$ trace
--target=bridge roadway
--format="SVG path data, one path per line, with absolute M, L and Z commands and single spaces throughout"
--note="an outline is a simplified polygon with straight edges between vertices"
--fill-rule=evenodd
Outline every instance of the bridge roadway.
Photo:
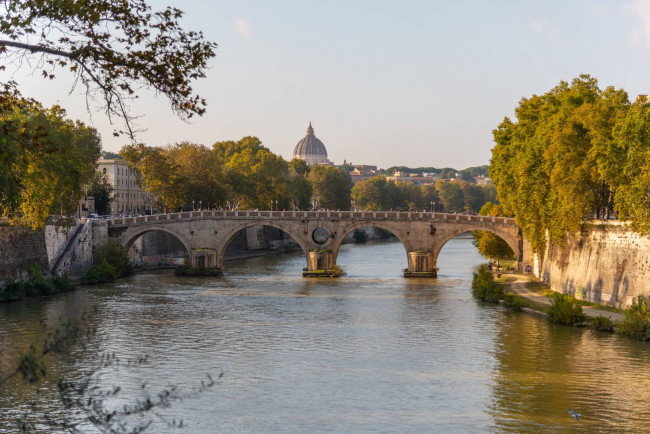
M 223 257 L 228 245 L 237 233 L 250 226 L 267 225 L 283 230 L 301 247 L 307 258 L 307 270 L 311 272 L 328 269 L 335 265 L 339 250 L 346 236 L 356 229 L 366 226 L 374 226 L 391 232 L 401 241 L 407 253 L 408 267 L 405 271 L 406 277 L 435 276 L 437 272 L 436 264 L 439 253 L 447 241 L 459 234 L 475 230 L 492 232 L 507 242 L 514 252 L 521 269 L 533 263 L 532 251 L 528 242 L 523 237 L 513 218 L 422 212 L 364 211 L 217 211 L 213 210 L 175 213 L 97 221 L 99 225 L 106 227 L 108 236 L 117 237 L 123 246 L 130 248 L 137 238 L 150 231 L 162 231 L 174 235 L 185 247 L 190 254 L 192 266 L 223 267 Z

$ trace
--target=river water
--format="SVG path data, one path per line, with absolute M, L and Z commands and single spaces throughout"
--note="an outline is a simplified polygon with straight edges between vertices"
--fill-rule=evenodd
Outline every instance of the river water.
M 168 271 L 149 272 L 109 285 L 86 288 L 53 298 L 0 305 L 0 374 L 9 372 L 18 352 L 44 336 L 40 322 L 51 328 L 61 320 L 97 308 L 91 319 L 98 331 L 86 349 L 72 354 L 74 365 L 51 359 L 51 373 L 76 378 L 86 374 L 99 354 L 114 353 L 123 361 L 147 354 L 150 360 L 144 365 L 101 368 L 97 381 L 105 387 L 122 386 L 122 391 L 109 405 L 131 402 L 142 394 L 141 383 L 151 394 L 170 383 L 189 393 L 207 374 L 223 376 L 215 387 L 161 410 L 152 425 L 151 432 L 176 432 L 163 422 L 182 417 L 186 432 L 279 432 L 298 433 L 339 432 L 650 432 L 650 346 L 611 334 L 548 324 L 545 318 L 507 311 L 502 307 L 477 303 L 469 294 L 472 270 L 484 261 L 467 238 L 454 238 L 444 247 L 438 262 L 440 270 L 438 279 L 407 280 L 400 276 L 407 263 L 403 247 L 396 241 L 343 246 L 338 261 L 348 275 L 339 279 L 313 280 L 300 277 L 305 261 L 299 254 L 284 254 L 227 262 L 225 278 L 177 278 Z M 56 417 L 59 407 L 51 383 L 44 383 L 36 410 L 26 410 L 32 388 L 11 382 L 0 388 L 0 432 L 14 432 L 14 421 L 22 411 L 34 416 L 43 410 Z M 582 414 L 579 422 L 569 416 L 569 407 Z

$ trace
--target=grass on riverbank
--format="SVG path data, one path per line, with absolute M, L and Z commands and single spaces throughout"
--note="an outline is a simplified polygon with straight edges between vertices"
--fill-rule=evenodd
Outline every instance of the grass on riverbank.
M 17 280 L 11 277 L 7 278 L 0 289 L 0 302 L 16 301 L 28 297 L 34 297 L 51 295 L 71 291 L 77 287 L 67 275 L 44 278 L 40 266 L 34 266 L 28 271 L 28 280 Z
M 535 280 L 531 280 L 528 282 L 526 282 L 526 288 L 531 291 L 549 298 L 553 298 L 556 292 L 550 289 L 545 283 Z M 618 308 L 611 306 L 604 305 L 573 297 L 572 297 L 578 305 L 583 306 L 593 307 L 602 310 L 619 313 L 625 313 L 625 309 Z
M 518 279 L 512 276 L 501 276 L 495 279 L 495 274 L 484 266 L 473 276 L 472 291 L 475 297 L 482 301 L 497 301 L 514 310 L 526 310 L 539 312 L 545 315 L 552 322 L 575 326 L 585 326 L 602 331 L 613 331 L 619 326 L 612 321 L 610 317 L 599 315 L 595 317 L 589 317 L 582 310 L 583 305 L 597 307 L 601 309 L 605 307 L 570 296 L 553 292 L 546 285 L 541 282 L 531 280 L 525 284 L 527 290 L 540 296 L 553 298 L 551 303 L 537 302 L 530 298 L 508 291 L 508 287 Z M 637 324 L 641 321 L 637 320 L 635 330 L 642 330 L 641 335 L 647 330 L 647 336 L 650 341 L 650 306 L 647 310 L 648 314 L 648 324 L 647 329 Z M 622 313 L 622 309 L 608 308 L 613 311 Z M 497 300 L 495 294 L 500 294 Z M 484 295 L 488 293 L 491 297 Z

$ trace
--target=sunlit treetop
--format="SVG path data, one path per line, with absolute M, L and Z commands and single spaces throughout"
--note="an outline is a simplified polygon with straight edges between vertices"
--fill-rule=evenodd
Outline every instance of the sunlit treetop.
M 111 120 L 116 116 L 123 119 L 126 131 L 114 131 L 116 135 L 126 133 L 132 137 L 135 133 L 128 107 L 129 100 L 136 98 L 140 88 L 150 89 L 169 98 L 172 110 L 183 120 L 205 113 L 206 101 L 194 92 L 191 84 L 195 79 L 204 78 L 208 60 L 215 55 L 216 44 L 204 40 L 202 32 L 182 30 L 179 22 L 184 12 L 172 7 L 156 12 L 143 0 L 0 0 L 0 69 L 11 67 L 17 68 L 26 64 L 40 71 L 45 78 L 52 79 L 61 67 L 75 74 L 74 87 L 80 85 L 85 88 L 88 108 L 101 108 Z

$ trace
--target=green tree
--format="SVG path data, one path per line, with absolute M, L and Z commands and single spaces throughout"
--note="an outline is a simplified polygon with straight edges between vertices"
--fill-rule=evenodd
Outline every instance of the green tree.
M 161 11 L 153 11 L 145 0 L 88 0 L 81 2 L 41 0 L 2 0 L 3 13 L 0 18 L 0 54 L 3 60 L 1 69 L 15 63 L 24 64 L 24 57 L 39 56 L 39 61 L 35 63 L 45 78 L 53 79 L 58 68 L 67 69 L 75 75 L 74 83 L 83 85 L 89 101 L 102 101 L 99 105 L 111 119 L 115 115 L 124 119 L 127 131 L 132 137 L 134 133 L 128 111 L 128 100 L 137 98 L 136 94 L 142 87 L 152 89 L 168 98 L 173 111 L 182 118 L 189 118 L 196 114 L 201 115 L 205 112 L 205 100 L 193 92 L 192 81 L 204 77 L 208 60 L 213 57 L 216 44 L 204 41 L 202 32 L 186 31 L 178 24 L 184 13 L 178 9 L 169 7 Z
M 105 175 L 98 171 L 96 171 L 88 189 L 87 194 L 94 198 L 96 212 L 101 215 L 109 214 L 111 213 L 111 209 L 110 205 L 114 188 Z
M 420 186 L 421 194 L 421 199 L 422 201 L 419 207 L 428 211 L 438 211 L 442 210 L 442 203 L 439 197 L 436 189 L 435 184 L 426 184 Z
M 351 197 L 355 202 L 355 207 L 366 210 L 376 210 L 378 211 L 390 209 L 390 203 L 388 195 L 387 186 L 389 183 L 384 177 L 380 176 L 364 180 L 363 180 L 354 185 L 351 190 Z
M 306 177 L 309 173 L 310 169 L 306 161 L 298 158 L 294 158 L 288 163 L 289 171 L 291 176 L 299 176 Z
M 487 231 L 472 231 L 473 239 L 473 243 L 482 255 L 497 262 L 497 267 L 500 260 L 512 260 L 516 259 L 512 249 L 503 239 L 492 233 Z M 501 205 L 490 202 L 486 202 L 479 211 L 479 214 L 485 216 L 507 216 L 507 213 Z
M 493 184 L 484 184 L 480 185 L 483 191 L 483 196 L 486 203 L 489 202 L 496 202 L 498 201 L 496 188 L 495 188 Z
M 460 180 L 471 183 L 475 183 L 474 175 L 472 175 L 471 171 L 467 170 L 461 170 L 459 173 Z
M 199 205 L 206 207 L 210 204 L 221 205 L 226 201 L 227 189 L 225 182 L 224 168 L 214 151 L 208 147 L 187 142 L 182 143 L 168 146 L 163 149 L 164 154 L 178 165 L 178 173 L 184 181 L 184 206 L 187 210 L 191 207 L 199 208 Z
M 313 192 L 312 187 L 307 177 L 309 173 L 309 167 L 304 160 L 294 158 L 288 163 L 289 171 L 289 194 L 291 199 L 290 208 L 296 210 L 307 210 L 311 208 L 311 200 Z
M 484 189 L 476 184 L 463 181 L 457 181 L 459 184 L 463 193 L 463 198 L 464 204 L 463 209 L 468 212 L 478 212 L 485 203 L 485 198 Z
M 227 203 L 230 208 L 251 208 L 268 209 L 272 207 L 289 208 L 291 201 L 287 162 L 281 157 L 270 152 L 257 137 L 245 137 L 238 141 L 217 142 L 213 146 L 213 150 L 216 154 L 218 159 L 224 166 L 225 178 L 229 187 Z
M 100 139 L 95 129 L 87 127 L 80 122 L 74 122 L 66 118 L 66 112 L 59 106 L 45 108 L 35 101 L 23 98 L 14 87 L 6 87 L 0 94 L 0 215 L 8 217 L 11 223 L 37 228 L 43 227 L 51 214 L 73 215 L 79 200 L 84 196 L 83 186 L 91 181 L 101 149 Z
M 616 160 L 612 158 L 616 153 L 613 137 L 614 126 L 624 117 L 629 105 L 626 92 L 609 87 L 604 90 L 599 89 L 595 79 L 587 75 L 582 75 L 570 84 L 563 82 L 543 95 L 523 98 L 515 111 L 517 122 L 506 118 L 493 132 L 496 144 L 493 150 L 489 174 L 497 189 L 500 202 L 513 212 L 523 233 L 538 253 L 545 251 L 547 233 L 552 243 L 564 244 L 567 233 L 578 231 L 584 218 L 611 206 L 612 186 L 610 179 L 613 175 Z
M 350 182 L 346 173 L 331 166 L 314 166 L 310 171 L 308 178 L 312 186 L 314 197 L 321 208 L 332 209 L 349 210 L 351 203 L 351 193 Z
M 456 175 L 456 170 L 452 168 L 445 168 L 440 171 L 440 179 L 445 180 L 451 180 L 455 179 Z
M 630 109 L 626 117 L 617 124 L 614 134 L 614 141 L 609 151 L 613 161 L 617 164 L 617 170 L 612 170 L 607 178 L 615 188 L 615 203 L 621 220 L 630 220 L 631 227 L 638 232 L 645 235 L 650 234 L 650 104 L 637 102 Z
M 290 208 L 296 210 L 309 210 L 311 207 L 311 200 L 313 192 L 312 187 L 309 181 L 306 177 L 298 176 L 297 175 L 291 177 L 289 181 L 289 192 L 291 200 Z
M 436 182 L 436 191 L 437 191 L 441 202 L 446 212 L 463 212 L 465 204 L 463 192 L 460 183 L 455 181 L 446 181 L 440 180 Z
M 154 198 L 154 207 L 162 211 L 177 210 L 185 204 L 186 198 L 186 180 L 181 174 L 181 167 L 168 157 L 162 148 L 148 147 L 142 144 L 125 145 L 120 151 L 120 154 L 136 172 L 137 183 Z
M 414 211 L 421 210 L 425 208 L 422 190 L 414 184 L 409 182 L 397 182 L 396 185 L 398 187 L 400 202 L 395 208 L 402 210 Z
M 468 172 L 472 177 L 481 176 L 488 176 L 489 170 L 489 166 L 487 165 L 481 165 L 483 166 L 478 166 L 466 168 L 461 172 Z

